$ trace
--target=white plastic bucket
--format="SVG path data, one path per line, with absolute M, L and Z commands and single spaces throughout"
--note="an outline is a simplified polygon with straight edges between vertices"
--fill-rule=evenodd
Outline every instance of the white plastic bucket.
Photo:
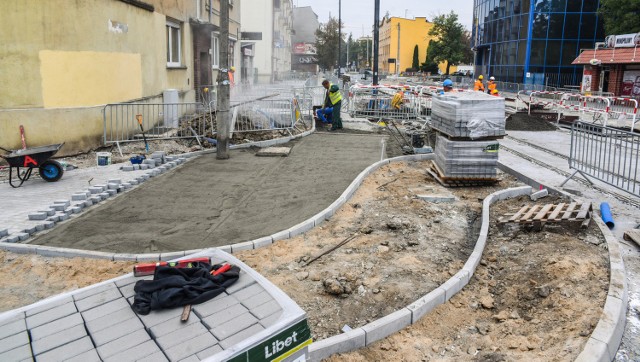
M 97 165 L 100 166 L 106 166 L 111 165 L 111 153 L 109 152 L 98 152 L 96 153 L 97 157 Z

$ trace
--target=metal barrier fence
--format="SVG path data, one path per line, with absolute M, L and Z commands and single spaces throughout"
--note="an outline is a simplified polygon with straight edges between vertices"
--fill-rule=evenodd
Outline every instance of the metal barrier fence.
M 298 106 L 298 102 L 293 98 L 276 98 L 274 99 L 261 99 L 231 104 L 232 111 L 231 128 L 231 132 L 248 132 L 265 131 L 286 130 L 290 132 L 295 126 L 296 122 L 300 119 L 300 112 Z
M 142 139 L 142 128 L 147 139 L 169 139 L 188 138 L 205 135 L 209 132 L 214 132 L 213 120 L 211 112 L 203 107 L 202 103 L 121 103 L 119 104 L 107 104 L 103 109 L 103 141 L 105 145 L 116 143 L 135 141 Z
M 576 121 L 572 124 L 569 167 L 574 170 L 573 174 L 562 183 L 561 187 L 578 172 L 590 182 L 588 176 L 592 177 L 633 195 L 640 197 L 640 181 L 639 177 L 640 159 L 640 135 L 608 127 L 580 121 Z
M 413 91 L 407 86 L 352 86 L 349 91 L 348 113 L 353 117 L 373 118 L 384 119 L 416 119 L 427 115 L 427 105 L 430 109 L 430 100 L 431 96 L 421 92 L 417 93 Z

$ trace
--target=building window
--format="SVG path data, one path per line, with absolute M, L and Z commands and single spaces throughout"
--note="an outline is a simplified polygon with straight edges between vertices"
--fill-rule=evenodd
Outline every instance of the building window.
M 181 31 L 180 24 L 171 21 L 167 21 L 166 27 L 167 51 L 167 66 L 181 66 Z
M 212 65 L 214 69 L 220 68 L 219 67 L 219 56 L 220 52 L 219 45 L 219 39 L 217 35 L 216 33 L 216 35 L 212 35 L 212 55 L 211 53 Z

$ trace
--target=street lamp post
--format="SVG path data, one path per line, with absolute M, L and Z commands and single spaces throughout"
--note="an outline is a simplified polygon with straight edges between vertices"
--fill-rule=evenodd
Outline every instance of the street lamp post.
M 339 0 L 339 12 L 338 31 L 338 36 L 339 34 L 338 41 L 338 70 L 337 74 L 339 78 L 340 77 L 341 69 L 341 0 Z
M 380 0 L 375 0 L 374 23 L 373 55 L 373 86 L 378 85 L 378 72 L 379 68 L 378 65 L 379 43 L 379 22 L 380 4 Z

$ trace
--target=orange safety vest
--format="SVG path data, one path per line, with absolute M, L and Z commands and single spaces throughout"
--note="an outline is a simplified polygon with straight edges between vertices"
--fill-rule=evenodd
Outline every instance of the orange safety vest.
M 489 81 L 487 87 L 489 92 L 490 92 L 495 89 L 496 89 L 497 86 L 495 82 L 491 81 Z
M 484 86 L 481 80 L 476 80 L 474 86 L 474 90 L 477 91 L 483 91 L 484 93 Z

